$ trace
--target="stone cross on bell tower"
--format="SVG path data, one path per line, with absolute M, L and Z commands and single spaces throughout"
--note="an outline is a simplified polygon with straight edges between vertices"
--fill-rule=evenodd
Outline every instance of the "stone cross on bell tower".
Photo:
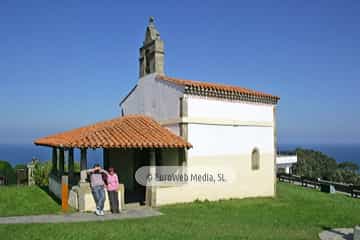
M 157 73 L 164 74 L 164 42 L 160 39 L 160 35 L 155 26 L 153 17 L 150 17 L 148 25 L 146 29 L 145 39 L 141 48 L 140 49 L 140 56 L 139 60 L 140 66 L 140 70 L 139 74 L 140 78 L 148 74 L 153 73 Z

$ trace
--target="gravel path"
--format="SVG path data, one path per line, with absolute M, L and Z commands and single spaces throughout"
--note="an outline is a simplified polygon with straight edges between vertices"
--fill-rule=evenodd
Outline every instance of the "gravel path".
M 101 221 L 116 220 L 130 219 L 139 218 L 143 218 L 162 215 L 163 214 L 154 209 L 146 207 L 141 207 L 141 208 L 125 210 L 119 214 L 115 214 L 105 213 L 105 216 L 97 216 L 93 213 L 73 213 L 69 214 L 49 215 L 20 216 L 8 217 L 0 217 L 0 224 L 20 224 L 43 223 L 56 223 L 79 222 Z

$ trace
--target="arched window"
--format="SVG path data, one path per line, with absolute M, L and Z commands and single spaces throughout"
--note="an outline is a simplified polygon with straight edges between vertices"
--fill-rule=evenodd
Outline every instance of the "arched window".
M 254 148 L 251 155 L 251 166 L 252 170 L 258 170 L 260 167 L 260 153 L 258 149 L 256 148 Z

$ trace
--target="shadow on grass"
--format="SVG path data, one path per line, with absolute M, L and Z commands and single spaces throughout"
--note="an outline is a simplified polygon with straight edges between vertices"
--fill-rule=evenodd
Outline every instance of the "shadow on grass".
M 54 194 L 50 191 L 48 186 L 38 186 L 41 190 L 48 194 L 57 204 L 61 205 L 61 199 L 60 199 Z

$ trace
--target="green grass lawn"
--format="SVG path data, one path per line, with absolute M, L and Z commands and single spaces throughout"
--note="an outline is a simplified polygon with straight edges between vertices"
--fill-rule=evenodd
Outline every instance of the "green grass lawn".
M 360 222 L 360 200 L 347 197 L 340 194 L 331 195 L 289 184 L 279 183 L 278 188 L 278 195 L 275 199 L 271 198 L 263 198 L 182 204 L 163 207 L 159 210 L 165 215 L 151 218 L 115 221 L 84 223 L 53 224 L 11 225 L 0 225 L 0 235 L 2 239 L 125 239 L 255 239 L 259 240 L 264 239 L 318 239 L 317 234 L 325 228 L 334 227 L 352 227 Z
M 26 187 L 28 186 L 13 186 L 9 187 L 0 187 L 0 216 L 33 215 L 52 213 L 59 213 L 61 210 L 61 206 L 48 195 L 45 191 L 40 188 L 36 186 Z

